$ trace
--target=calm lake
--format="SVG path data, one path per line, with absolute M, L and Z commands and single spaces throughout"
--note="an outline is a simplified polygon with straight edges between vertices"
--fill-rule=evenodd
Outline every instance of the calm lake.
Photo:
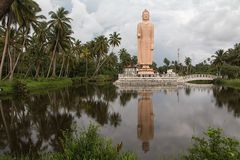
M 0 154 L 9 153 L 17 155 L 26 154 L 36 154 L 42 151 L 52 151 L 61 150 L 59 139 L 62 135 L 62 130 L 71 130 L 72 126 L 76 126 L 78 131 L 81 128 L 86 127 L 92 122 L 100 125 L 100 133 L 108 137 L 112 138 L 114 144 L 123 142 L 123 151 L 129 150 L 136 153 L 140 159 L 160 159 L 160 157 L 168 157 L 175 156 L 187 150 L 191 143 L 191 137 L 194 135 L 200 135 L 210 126 L 223 128 L 225 134 L 238 138 L 240 138 L 240 90 L 228 88 L 212 86 L 197 86 L 199 85 L 176 87 L 152 88 L 148 88 L 133 90 L 133 88 L 118 88 L 110 84 L 108 85 L 87 85 L 62 89 L 62 90 L 46 92 L 39 94 L 21 95 L 5 98 L 0 98 Z

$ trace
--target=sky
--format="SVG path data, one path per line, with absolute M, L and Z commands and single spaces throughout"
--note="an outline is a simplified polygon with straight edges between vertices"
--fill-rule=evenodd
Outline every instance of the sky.
M 240 0 L 36 0 L 42 9 L 42 14 L 47 16 L 49 11 L 55 11 L 60 7 L 65 7 L 70 13 L 69 15 L 72 19 L 72 28 L 74 32 L 73 36 L 83 42 L 91 40 L 95 37 L 101 35 L 106 35 L 106 36 L 115 31 L 121 34 L 122 39 L 120 48 L 125 47 L 131 55 L 137 55 L 137 44 L 136 31 L 137 25 L 141 20 L 141 14 L 144 9 L 148 9 L 150 12 L 150 18 L 155 28 L 155 41 L 154 60 L 158 65 L 162 64 L 165 57 L 172 61 L 178 59 L 178 47 L 180 50 L 180 62 L 184 63 L 185 57 L 190 57 L 193 64 L 199 63 L 211 56 L 213 54 L 219 49 L 227 49 L 233 47 L 235 44 L 240 42 Z

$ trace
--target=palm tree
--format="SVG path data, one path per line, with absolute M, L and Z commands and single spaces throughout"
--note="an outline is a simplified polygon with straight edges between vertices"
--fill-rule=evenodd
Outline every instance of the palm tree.
M 35 52 L 36 52 L 34 56 L 33 56 L 35 64 L 36 71 L 35 76 L 36 79 L 39 75 L 40 70 L 42 65 L 46 59 L 46 51 L 47 39 L 48 31 L 47 24 L 48 26 L 47 22 L 43 21 L 44 22 L 39 23 L 38 27 L 36 29 L 34 34 L 33 35 L 33 40 L 35 37 L 36 41 L 36 46 L 32 47 L 33 51 L 35 47 Z
M 89 50 L 87 47 L 83 47 L 82 50 L 81 55 L 83 59 L 84 57 L 85 61 L 85 77 L 87 77 L 88 71 L 88 62 L 90 59 L 91 58 Z
M 73 39 L 70 34 L 73 32 L 69 31 L 64 37 L 64 38 L 61 42 L 61 48 L 62 60 L 62 64 L 60 72 L 59 77 L 61 77 L 63 69 L 63 67 L 65 63 L 65 57 L 67 57 L 67 69 L 69 66 L 69 57 L 71 57 L 68 55 L 71 55 L 72 58 L 73 57 L 74 51 L 74 41 L 73 43 L 74 39 Z M 66 73 L 65 76 L 67 75 Z
M 95 39 L 95 43 L 94 50 L 96 58 L 96 68 L 94 74 L 91 76 L 94 77 L 96 75 L 105 61 L 105 59 L 107 55 L 109 49 L 108 38 L 102 35 L 103 36 L 96 37 Z
M 56 54 L 59 53 L 60 49 L 65 49 L 62 43 L 66 37 L 67 36 L 69 36 L 69 32 L 71 29 L 70 22 L 71 20 L 72 19 L 66 16 L 70 13 L 62 7 L 56 11 L 56 13 L 52 11 L 48 13 L 50 14 L 51 20 L 49 21 L 49 25 L 50 33 L 49 42 L 52 54 L 51 56 L 51 60 L 49 66 L 49 67 L 47 75 L 48 78 L 53 64 L 53 67 L 52 76 L 56 76 Z
M 5 39 L 3 52 L 1 61 L 0 70 L 0 79 L 2 79 L 2 74 L 3 66 L 8 49 L 9 43 L 9 34 L 11 27 L 12 23 L 13 24 L 18 24 L 19 28 L 26 29 L 27 29 L 29 33 L 30 29 L 30 27 L 38 21 L 36 20 L 42 16 L 36 16 L 37 13 L 41 11 L 40 7 L 39 6 L 35 1 L 31 0 L 24 0 L 20 1 L 18 0 L 14 0 L 7 12 L 5 12 L 5 14 L 2 19 L 2 24 L 5 28 L 6 29 L 5 34 Z M 14 71 L 15 67 L 16 68 L 17 62 L 14 66 L 13 69 L 11 72 L 12 75 Z M 17 61 L 18 62 L 20 55 L 17 59 Z M 16 28 L 17 25 L 15 25 Z
M 22 50 L 21 49 L 21 42 L 22 38 L 21 33 L 17 32 L 14 28 L 10 29 L 9 35 L 8 50 L 7 54 L 9 59 L 9 63 L 7 63 L 9 66 L 8 70 L 8 74 L 4 79 L 8 78 L 8 76 L 10 80 L 12 80 L 14 71 L 17 63 L 18 63 L 19 57 L 19 56 L 16 56 L 18 52 L 18 55 L 19 55 Z M 16 62 L 15 57 L 18 57 Z
M 115 127 L 115 128 L 120 125 L 120 124 L 122 120 L 121 115 L 119 113 L 115 113 L 115 112 L 111 114 L 110 115 L 109 120 L 111 125 Z
M 113 32 L 113 34 L 110 34 L 109 41 L 109 43 L 112 47 L 112 53 L 114 49 L 114 48 L 119 46 L 121 42 L 122 37 L 121 39 L 120 34 L 121 33 Z
M 123 49 L 120 49 L 119 54 L 120 62 L 122 67 L 127 67 L 125 66 L 131 65 L 131 56 L 125 48 L 121 48 Z
M 240 66 L 240 43 L 238 43 L 234 45 L 234 48 L 231 48 L 226 51 L 224 57 L 225 62 L 231 65 L 238 66 Z
M 187 74 L 189 74 L 189 68 L 191 65 L 191 61 L 192 61 L 190 57 L 186 57 L 184 63 L 185 61 L 185 63 L 187 67 Z
M 167 67 L 167 69 L 170 64 L 170 61 L 166 58 L 165 57 L 163 63 L 164 61 L 164 63 Z
M 213 60 L 213 65 L 215 65 L 216 66 L 218 71 L 218 75 L 222 74 L 219 72 L 221 72 L 221 68 L 224 63 L 225 59 L 224 61 L 225 51 L 223 49 L 219 49 L 221 50 L 216 51 L 214 55 L 211 57 L 215 58 Z

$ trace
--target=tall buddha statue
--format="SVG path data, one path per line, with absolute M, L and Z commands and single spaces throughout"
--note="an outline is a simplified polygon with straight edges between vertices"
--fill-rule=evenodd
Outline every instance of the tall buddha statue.
M 149 65 L 152 65 L 153 59 L 154 41 L 154 26 L 150 21 L 150 16 L 149 11 L 145 9 L 142 14 L 142 22 L 139 23 L 137 27 L 138 48 L 138 65 L 142 66 L 142 68 L 149 68 Z

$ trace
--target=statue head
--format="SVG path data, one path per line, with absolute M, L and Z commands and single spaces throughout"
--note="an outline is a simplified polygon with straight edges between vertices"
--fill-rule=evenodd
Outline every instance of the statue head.
M 148 10 L 145 9 L 142 14 L 142 20 L 144 21 L 148 21 L 150 19 L 150 15 Z

